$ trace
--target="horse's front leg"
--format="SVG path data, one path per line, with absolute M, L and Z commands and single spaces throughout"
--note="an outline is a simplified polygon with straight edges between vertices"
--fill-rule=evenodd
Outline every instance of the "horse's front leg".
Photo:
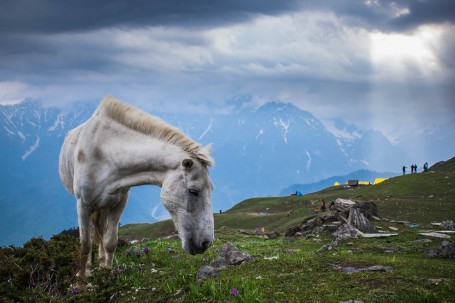
M 105 218 L 106 222 L 102 241 L 104 249 L 104 264 L 99 263 L 102 267 L 106 268 L 111 269 L 113 265 L 113 259 L 115 251 L 117 246 L 118 240 L 118 226 L 120 219 L 122 213 L 125 207 L 127 201 L 128 195 L 126 194 L 120 202 L 114 207 L 108 210 L 107 216 Z
M 83 279 L 91 276 L 91 267 L 92 238 L 93 227 L 91 224 L 91 213 L 85 206 L 80 197 L 77 201 L 77 207 L 79 228 L 80 238 L 80 267 L 77 276 Z

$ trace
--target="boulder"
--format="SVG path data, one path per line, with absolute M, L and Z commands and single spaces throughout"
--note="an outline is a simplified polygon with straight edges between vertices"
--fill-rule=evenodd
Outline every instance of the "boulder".
M 289 228 L 288 228 L 285 233 L 285 236 L 288 237 L 293 236 L 298 232 L 300 232 L 300 228 L 297 226 L 293 226 Z
M 358 229 L 363 232 L 371 232 L 375 231 L 375 227 L 371 224 L 360 208 L 352 207 L 354 208 L 350 208 L 349 212 L 348 223 L 349 223 Z
M 425 255 L 428 257 L 435 257 L 449 259 L 454 259 L 455 257 L 455 241 L 448 240 L 444 240 L 441 245 L 442 246 L 436 247 L 438 248 L 430 249 Z
M 311 231 L 318 226 L 319 226 L 323 223 L 323 219 L 319 217 L 315 217 L 303 222 L 300 226 L 300 230 L 298 230 L 303 232 L 307 231 Z
M 214 250 L 218 252 L 218 256 L 216 260 L 212 262 L 208 265 L 204 265 L 200 267 L 196 276 L 197 280 L 203 280 L 215 276 L 219 275 L 220 271 L 231 267 L 239 265 L 243 263 L 252 259 L 251 255 L 245 252 L 240 251 L 230 242 L 228 242 L 221 247 Z
M 220 272 L 219 270 L 211 266 L 208 265 L 204 265 L 200 267 L 197 273 L 196 279 L 199 280 L 204 280 L 210 277 L 218 276 Z
M 220 248 L 216 250 L 219 254 L 218 258 L 209 265 L 217 269 L 223 269 L 239 265 L 247 261 L 251 260 L 251 255 L 245 252 L 239 251 L 237 247 L 236 247 L 230 242 L 228 242 Z
M 273 232 L 265 234 L 264 237 L 267 240 L 278 238 L 281 235 L 278 232 L 274 231 Z
M 446 220 L 442 222 L 441 223 L 440 228 L 446 230 L 455 230 L 455 223 L 451 220 Z
M 336 231 L 331 235 L 335 238 L 334 239 L 332 243 L 336 245 L 339 241 L 342 241 L 347 239 L 358 238 L 358 237 L 363 235 L 363 233 L 351 225 L 349 224 L 344 224 Z

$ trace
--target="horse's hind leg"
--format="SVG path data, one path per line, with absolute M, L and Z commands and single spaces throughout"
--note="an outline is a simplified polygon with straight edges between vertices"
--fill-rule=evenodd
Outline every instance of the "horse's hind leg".
M 90 211 L 84 206 L 82 200 L 79 198 L 77 202 L 77 207 L 80 238 L 80 268 L 77 276 L 83 279 L 87 277 L 91 276 L 91 260 L 92 242 L 92 238 L 93 228 L 92 223 L 90 219 L 91 215 Z

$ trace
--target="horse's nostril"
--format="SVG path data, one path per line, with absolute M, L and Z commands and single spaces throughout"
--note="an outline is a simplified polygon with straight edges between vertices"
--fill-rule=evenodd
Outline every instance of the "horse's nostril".
M 211 245 L 211 241 L 204 241 L 202 244 L 202 248 L 205 250 L 209 248 Z

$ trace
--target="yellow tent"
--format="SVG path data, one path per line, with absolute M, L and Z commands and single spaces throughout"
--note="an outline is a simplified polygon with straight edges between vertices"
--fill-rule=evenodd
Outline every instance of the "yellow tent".
M 334 186 L 339 186 L 340 184 L 337 180 L 334 184 Z
M 374 185 L 378 184 L 388 179 L 389 178 L 376 178 L 374 182 Z

